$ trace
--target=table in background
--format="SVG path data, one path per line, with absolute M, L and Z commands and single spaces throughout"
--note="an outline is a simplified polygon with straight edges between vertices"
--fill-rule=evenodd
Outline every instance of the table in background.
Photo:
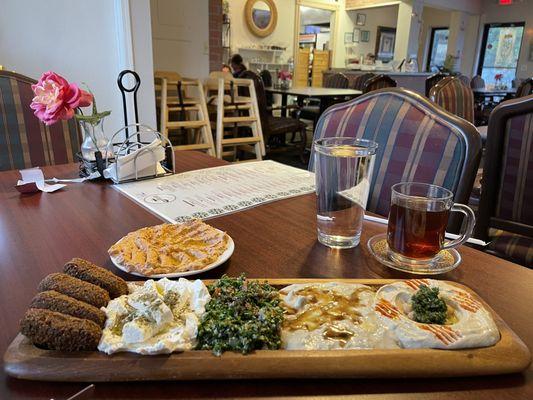
M 316 87 L 293 87 L 288 89 L 284 89 L 271 87 L 266 87 L 265 90 L 273 94 L 280 94 L 282 97 L 282 108 L 281 112 L 283 117 L 287 117 L 287 110 L 288 96 L 295 96 L 300 106 L 304 98 L 316 98 L 320 100 L 320 114 L 322 114 L 328 106 L 332 104 L 332 100 L 338 98 L 345 98 L 350 99 L 358 96 L 362 94 L 363 91 L 351 89 L 344 89 Z
M 482 101 L 488 100 L 494 102 L 494 97 L 500 97 L 504 100 L 508 99 L 513 98 L 516 93 L 517 88 L 499 89 L 477 88 L 479 89 L 472 89 L 475 97 L 476 98 Z
M 61 270 L 63 264 L 72 257 L 82 257 L 104 266 L 126 279 L 137 279 L 115 269 L 107 256 L 107 248 L 131 230 L 163 222 L 106 183 L 69 184 L 64 190 L 49 194 L 20 195 L 13 187 L 19 177 L 16 171 L 0 172 L 0 315 L 1 324 L 0 349 L 2 355 L 18 331 L 18 323 L 35 293 L 39 281 L 47 274 Z M 235 241 L 235 251 L 231 259 L 222 266 L 197 277 L 202 278 L 219 278 L 224 272 L 234 277 L 242 272 L 253 278 L 405 278 L 409 276 L 382 266 L 371 257 L 366 245 L 369 237 L 386 231 L 385 225 L 365 221 L 361 243 L 357 248 L 345 250 L 328 249 L 316 241 L 316 210 L 314 193 L 264 205 L 244 211 L 209 220 L 210 224 L 229 233 Z M 427 399 L 431 395 L 440 399 L 473 399 L 496 400 L 533 398 L 533 368 L 522 373 L 502 376 L 435 379 L 278 380 L 97 383 L 94 399 L 159 399 L 217 397 L 221 398 L 250 397 L 276 397 L 347 396 L 360 395 L 366 399 Z M 438 278 L 464 283 L 478 293 L 498 313 L 529 347 L 533 350 L 533 328 L 531 306 L 533 302 L 533 271 L 467 247 L 460 247 L 463 263 L 459 268 Z M 82 383 L 58 383 L 34 382 L 8 378 L 3 375 L 0 379 L 0 399 L 65 399 L 87 385 Z M 179 172 L 222 165 L 227 163 L 197 152 L 176 152 L 176 167 Z M 46 177 L 75 177 L 79 168 L 76 164 L 43 167 Z

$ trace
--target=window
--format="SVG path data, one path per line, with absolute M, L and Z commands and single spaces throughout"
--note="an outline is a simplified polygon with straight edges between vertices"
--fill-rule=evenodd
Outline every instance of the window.
M 426 70 L 432 72 L 436 72 L 440 69 L 438 68 L 443 66 L 446 58 L 448 43 L 449 29 L 446 27 L 442 28 L 432 28 L 431 32 L 429 52 L 427 61 Z
M 512 87 L 512 80 L 515 79 L 518 61 L 524 30 L 524 22 L 519 23 L 491 24 L 485 25 L 480 56 L 480 61 L 478 67 L 478 73 L 484 80 L 487 86 L 492 86 L 496 84 L 495 76 L 501 74 L 501 80 L 497 83 L 508 87 Z

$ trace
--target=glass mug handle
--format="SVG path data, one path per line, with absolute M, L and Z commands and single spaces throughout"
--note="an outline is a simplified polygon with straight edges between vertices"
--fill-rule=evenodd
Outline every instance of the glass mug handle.
M 461 245 L 467 241 L 471 236 L 474 228 L 475 222 L 475 215 L 473 210 L 465 204 L 454 203 L 450 210 L 452 212 L 459 212 L 465 215 L 466 219 L 466 223 L 463 224 L 464 228 L 463 232 L 459 236 L 459 237 L 451 241 L 444 243 L 442 249 L 448 249 L 457 247 Z

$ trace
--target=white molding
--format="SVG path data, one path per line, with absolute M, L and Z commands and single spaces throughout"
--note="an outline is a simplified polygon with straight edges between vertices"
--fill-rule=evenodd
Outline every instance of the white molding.
M 133 39 L 131 21 L 130 0 L 114 0 L 115 14 L 115 22 L 117 46 L 119 57 L 119 71 L 126 69 L 135 70 L 134 59 Z

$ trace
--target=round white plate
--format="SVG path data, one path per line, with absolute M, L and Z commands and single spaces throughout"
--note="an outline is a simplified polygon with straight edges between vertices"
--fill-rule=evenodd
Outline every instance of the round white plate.
M 219 257 L 216 261 L 208 265 L 202 269 L 180 272 L 165 274 L 146 275 L 136 272 L 130 272 L 113 257 L 110 257 L 111 260 L 116 267 L 122 271 L 136 276 L 148 278 L 173 278 L 184 277 L 199 274 L 213 269 L 223 264 L 230 258 L 234 251 L 235 246 L 232 238 L 228 234 L 228 246 L 226 250 Z

